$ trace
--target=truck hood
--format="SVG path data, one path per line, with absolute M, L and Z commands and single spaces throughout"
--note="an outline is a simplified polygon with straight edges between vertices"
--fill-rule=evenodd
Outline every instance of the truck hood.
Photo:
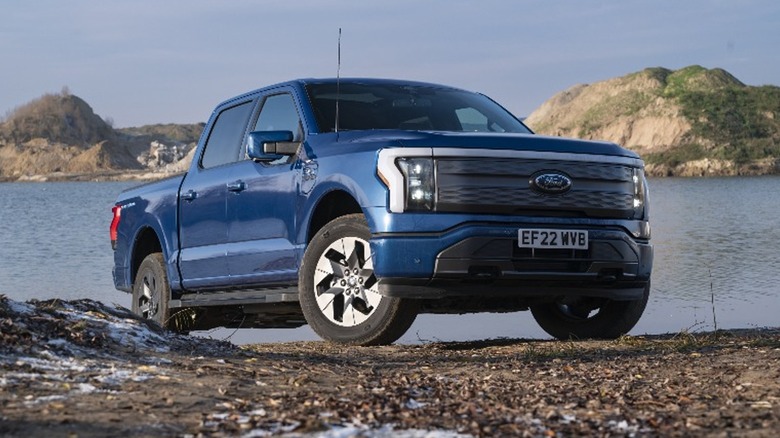
M 376 147 L 444 147 L 534 151 L 575 153 L 640 158 L 636 153 L 609 142 L 596 141 L 544 136 L 533 134 L 459 132 L 384 130 L 373 131 L 343 131 L 338 134 L 338 142 L 356 145 L 363 144 L 370 144 Z

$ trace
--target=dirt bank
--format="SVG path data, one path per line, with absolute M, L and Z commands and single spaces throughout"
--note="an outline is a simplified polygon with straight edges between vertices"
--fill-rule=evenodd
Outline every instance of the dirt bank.
M 296 436 L 415 436 L 500 435 L 523 436 L 615 435 L 774 436 L 780 429 L 780 329 L 771 329 L 624 338 L 617 341 L 532 341 L 509 339 L 372 348 L 340 347 L 318 342 L 253 345 L 242 349 L 227 343 L 167 333 L 134 317 L 125 309 L 115 309 L 92 301 L 19 303 L 0 297 L 0 435 L 5 436 L 222 436 L 261 436 L 286 433 Z

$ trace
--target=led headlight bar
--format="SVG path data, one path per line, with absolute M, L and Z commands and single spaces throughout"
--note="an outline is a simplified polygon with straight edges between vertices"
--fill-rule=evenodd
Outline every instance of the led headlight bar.
M 636 167 L 633 171 L 633 206 L 634 212 L 633 219 L 643 219 L 646 214 L 646 208 L 648 192 L 647 187 L 646 178 L 643 170 Z
M 435 204 L 435 184 L 433 160 L 429 158 L 416 157 L 418 158 L 397 158 L 396 163 L 404 176 L 405 186 L 405 210 L 428 211 L 433 211 Z

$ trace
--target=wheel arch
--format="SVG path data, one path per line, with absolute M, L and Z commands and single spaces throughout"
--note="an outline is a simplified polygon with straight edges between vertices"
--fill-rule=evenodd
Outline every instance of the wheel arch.
M 343 189 L 335 189 L 326 193 L 318 200 L 314 209 L 308 221 L 308 225 L 305 236 L 306 243 L 310 242 L 316 233 L 329 222 L 339 217 L 351 214 L 364 214 L 364 211 L 354 196 Z
M 153 253 L 160 252 L 165 256 L 160 238 L 155 230 L 149 226 L 145 226 L 139 230 L 134 240 L 131 252 L 130 277 L 131 284 L 134 283 L 139 268 L 144 258 Z

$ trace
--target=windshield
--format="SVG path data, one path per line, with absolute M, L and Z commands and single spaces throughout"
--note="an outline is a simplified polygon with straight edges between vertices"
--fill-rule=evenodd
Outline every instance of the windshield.
M 365 130 L 388 129 L 463 132 L 498 132 L 531 133 L 524 125 L 500 106 L 483 95 L 459 90 L 426 86 L 399 84 L 372 84 L 341 82 L 339 89 L 339 130 Z M 319 83 L 306 86 L 320 132 L 334 132 L 335 126 L 336 100 L 337 96 L 336 83 Z

